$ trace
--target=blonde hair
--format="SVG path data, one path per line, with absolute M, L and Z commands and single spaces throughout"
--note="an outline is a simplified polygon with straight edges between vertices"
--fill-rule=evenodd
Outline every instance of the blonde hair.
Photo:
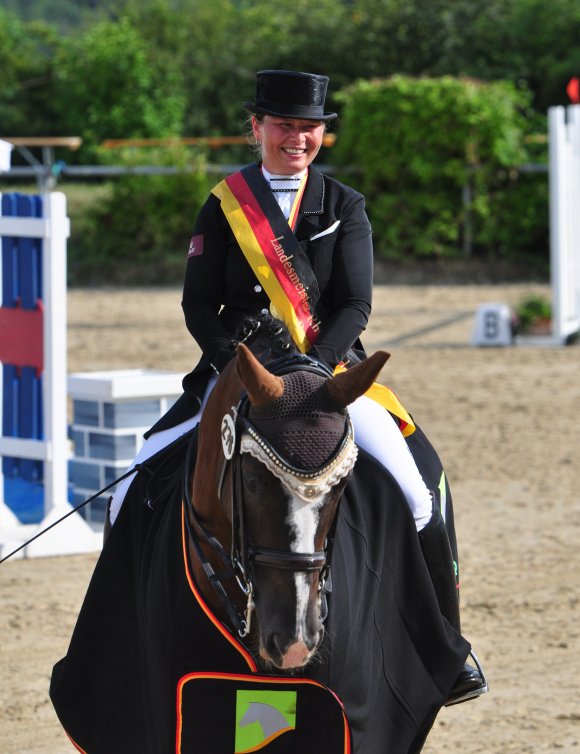
M 265 116 L 261 115 L 250 113 L 243 123 L 243 133 L 246 137 L 249 146 L 253 153 L 261 157 L 261 145 L 254 136 L 252 119 L 255 117 L 258 122 L 262 122 L 264 117 Z

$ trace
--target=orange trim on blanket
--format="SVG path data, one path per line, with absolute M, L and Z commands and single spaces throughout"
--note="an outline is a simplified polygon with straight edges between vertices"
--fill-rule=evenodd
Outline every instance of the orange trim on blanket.
M 87 754 L 87 753 L 80 745 L 76 743 L 69 733 L 65 729 L 64 731 L 67 736 L 74 747 L 82 754 Z
M 235 638 L 214 614 L 197 589 L 189 568 L 189 560 L 187 554 L 187 541 L 185 523 L 185 513 L 184 506 L 182 506 L 182 538 L 183 558 L 186 577 L 193 595 L 201 608 L 214 626 L 232 646 L 236 649 L 246 662 L 249 668 L 253 673 L 257 672 L 257 665 L 252 656 L 244 646 L 239 642 Z
M 193 672 L 184 676 L 178 681 L 177 690 L 176 754 L 182 754 L 180 742 L 183 726 L 181 711 L 184 685 L 191 680 L 206 679 L 240 681 L 246 683 L 291 684 L 305 684 L 315 686 L 327 691 L 335 698 L 341 709 L 344 727 L 344 754 L 351 754 L 350 737 L 350 729 L 343 703 L 334 691 L 315 680 L 309 678 L 275 677 L 261 675 L 248 676 L 237 673 L 231 674 L 225 673 Z

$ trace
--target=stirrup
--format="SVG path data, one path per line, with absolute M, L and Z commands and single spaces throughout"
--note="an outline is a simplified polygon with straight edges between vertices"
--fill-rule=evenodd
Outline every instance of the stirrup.
M 444 706 L 447 707 L 453 706 L 479 697 L 489 691 L 489 687 L 481 664 L 479 661 L 477 656 L 472 649 L 469 654 L 473 659 L 477 669 L 481 677 L 481 684 L 475 688 L 468 690 L 462 695 L 447 701 Z

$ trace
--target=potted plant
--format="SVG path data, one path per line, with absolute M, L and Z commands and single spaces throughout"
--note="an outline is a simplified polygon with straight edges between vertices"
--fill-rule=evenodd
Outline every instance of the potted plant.
M 524 334 L 550 334 L 551 330 L 552 314 L 552 308 L 550 300 L 541 294 L 532 293 L 525 296 L 516 307 L 516 313 L 518 326 L 518 330 Z

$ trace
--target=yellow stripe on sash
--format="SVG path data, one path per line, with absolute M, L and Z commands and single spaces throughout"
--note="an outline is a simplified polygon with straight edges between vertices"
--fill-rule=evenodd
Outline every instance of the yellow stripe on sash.
M 307 169 L 304 175 L 301 180 L 300 185 L 295 198 L 288 220 L 289 225 L 293 231 L 295 230 L 298 213 L 302 198 L 305 188 L 307 180 L 308 175 L 308 171 Z
M 415 431 L 415 426 L 411 417 L 392 390 L 387 387 L 375 382 L 366 392 L 365 395 L 373 400 L 387 410 L 397 418 L 402 435 L 407 437 Z M 334 369 L 334 375 L 347 370 L 341 363 Z
M 218 198 L 238 243 L 244 255 L 276 310 L 278 316 L 285 324 L 299 350 L 303 353 L 307 353 L 311 346 L 304 327 L 281 285 L 273 271 L 240 204 L 227 184 L 225 179 L 212 189 L 212 193 Z

